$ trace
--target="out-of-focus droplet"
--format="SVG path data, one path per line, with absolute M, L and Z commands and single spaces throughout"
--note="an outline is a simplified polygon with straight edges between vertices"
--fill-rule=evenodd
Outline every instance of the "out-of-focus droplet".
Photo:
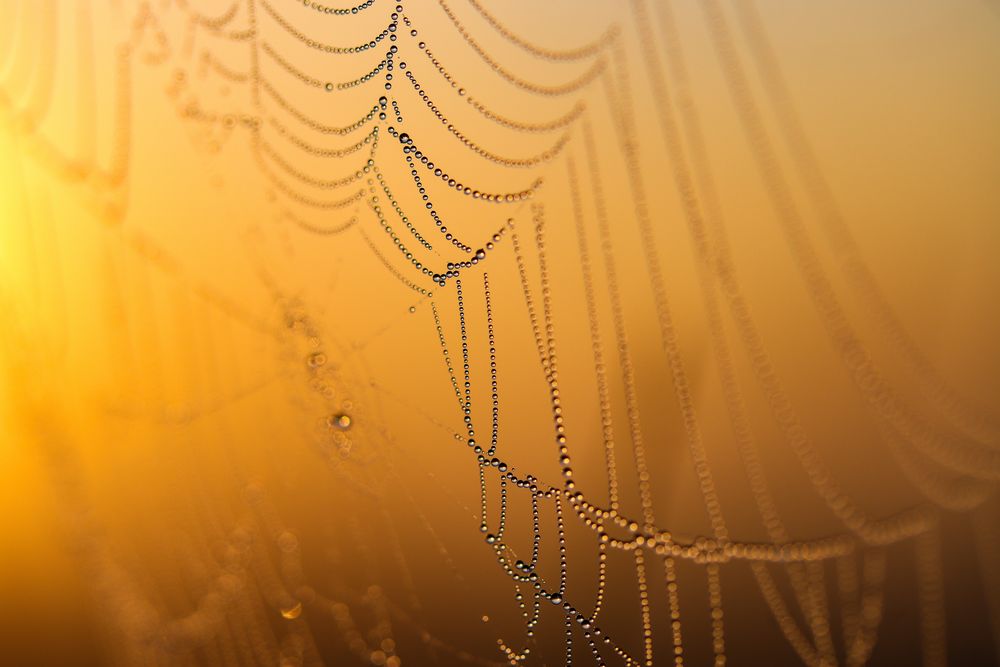
M 281 609 L 280 613 L 282 617 L 288 620 L 292 620 L 296 619 L 301 615 L 302 611 L 302 606 L 301 602 L 296 602 L 296 604 L 286 609 Z
M 347 430 L 351 428 L 353 421 L 350 415 L 343 413 L 332 415 L 328 418 L 328 425 L 332 428 L 336 428 L 342 430 Z
M 298 539 L 295 534 L 289 531 L 283 531 L 277 540 L 278 548 L 285 553 L 293 553 L 298 549 L 299 543 Z

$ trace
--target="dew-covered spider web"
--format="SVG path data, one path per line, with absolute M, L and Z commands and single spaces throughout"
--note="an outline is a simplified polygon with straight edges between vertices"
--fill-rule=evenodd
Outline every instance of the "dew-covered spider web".
M 1000 400 L 997 299 L 1000 16 L 989 1 L 791 4 L 760 0 L 517 0 L 368 0 L 354 6 L 301 0 L 0 0 L 0 342 L 5 590 L 11 664 L 232 665 L 726 665 L 996 664 L 1000 658 Z

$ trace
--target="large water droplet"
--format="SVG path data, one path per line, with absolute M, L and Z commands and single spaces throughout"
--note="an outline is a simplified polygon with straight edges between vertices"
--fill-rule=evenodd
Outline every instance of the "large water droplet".
M 338 413 L 340 414 L 331 415 L 328 419 L 328 425 L 332 428 L 336 428 L 342 430 L 346 430 L 350 429 L 353 423 L 351 416 L 345 413 Z

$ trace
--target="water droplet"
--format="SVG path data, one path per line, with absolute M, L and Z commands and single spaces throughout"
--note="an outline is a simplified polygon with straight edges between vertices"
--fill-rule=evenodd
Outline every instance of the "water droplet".
M 342 430 L 347 430 L 351 428 L 353 421 L 349 414 L 341 413 L 332 416 L 328 418 L 328 425 L 332 428 L 336 428 Z
M 288 620 L 293 620 L 297 618 L 301 615 L 302 611 L 302 606 L 301 602 L 296 602 L 293 606 L 286 609 L 281 609 L 280 612 L 282 617 Z

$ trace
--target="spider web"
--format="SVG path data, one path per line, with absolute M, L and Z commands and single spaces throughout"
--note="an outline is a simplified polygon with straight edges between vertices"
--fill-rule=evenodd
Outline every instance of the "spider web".
M 964 634 L 998 635 L 996 507 L 992 495 L 1000 470 L 996 405 L 945 379 L 883 290 L 805 127 L 762 13 L 751 1 L 684 6 L 661 1 L 541 7 L 537 41 L 507 26 L 514 11 L 473 0 L 396 3 L 370 0 L 353 8 L 289 0 L 58 3 L 6 2 L 1 89 L 12 248 L 4 257 L 7 406 L 20 438 L 39 454 L 77 565 L 94 594 L 104 661 L 132 664 L 313 664 L 352 659 L 365 664 L 725 664 L 728 659 L 824 665 L 893 661 L 895 648 L 877 654 L 892 594 L 919 610 L 912 624 L 926 666 L 954 660 L 943 546 L 974 544 L 982 571 L 981 617 Z M 731 115 L 727 126 L 699 94 L 714 85 Z M 978 528 L 957 538 L 950 522 L 972 511 Z M 733 189 L 736 169 L 754 173 L 751 195 Z M 728 154 L 712 136 L 726 132 L 747 147 Z

